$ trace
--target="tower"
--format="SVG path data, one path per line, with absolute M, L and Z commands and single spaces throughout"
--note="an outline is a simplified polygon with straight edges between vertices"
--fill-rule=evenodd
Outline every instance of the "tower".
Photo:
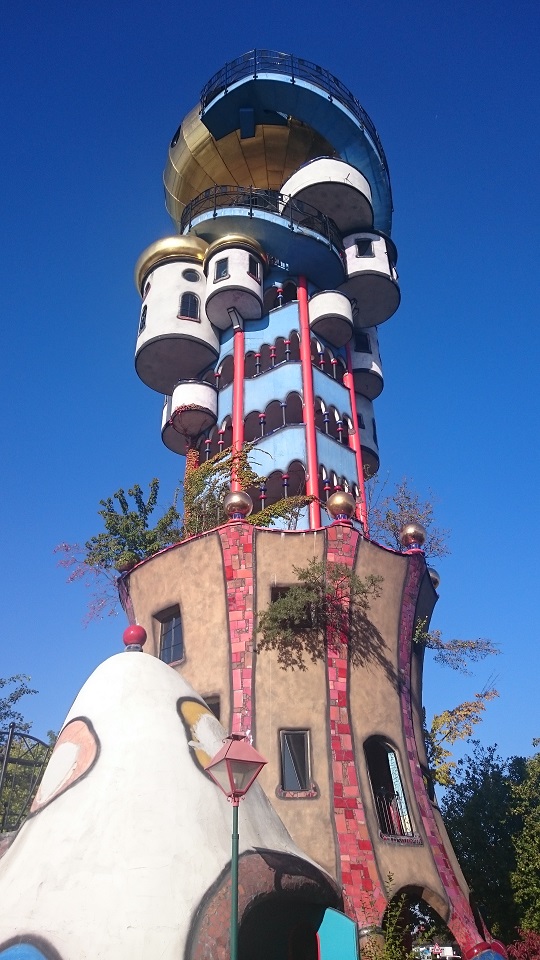
M 188 455 L 189 469 L 221 450 L 250 442 L 268 465 L 265 482 L 250 494 L 266 506 L 285 496 L 305 493 L 310 500 L 294 530 L 260 529 L 246 522 L 249 501 L 233 500 L 230 522 L 167 549 L 139 564 L 122 578 L 125 611 L 148 633 L 148 651 L 170 663 L 203 697 L 233 732 L 250 732 L 269 762 L 261 777 L 264 790 L 295 842 L 330 875 L 342 894 L 341 909 L 357 924 L 361 941 L 381 925 L 388 900 L 385 878 L 392 873 L 395 892 L 414 891 L 431 905 L 448 924 L 466 957 L 506 955 L 483 926 L 446 834 L 432 788 L 422 736 L 422 647 L 413 641 L 418 624 L 429 620 L 437 595 L 421 549 L 422 531 L 412 529 L 403 555 L 370 542 L 363 483 L 378 470 L 379 456 L 373 404 L 384 386 L 377 330 L 399 307 L 396 247 L 390 238 L 392 203 L 388 166 L 377 131 L 358 101 L 334 76 L 310 62 L 271 51 L 253 51 L 224 66 L 202 90 L 200 101 L 173 136 L 164 177 L 166 204 L 178 232 L 147 247 L 136 265 L 136 282 L 142 298 L 135 359 L 137 373 L 148 387 L 165 395 L 161 437 L 171 452 Z M 313 558 L 326 566 L 340 564 L 363 579 L 376 576 L 381 588 L 371 601 L 360 653 L 354 658 L 346 637 L 340 637 L 302 671 L 283 670 L 274 652 L 257 650 L 257 618 Z M 239 494 L 241 485 L 233 471 L 230 490 Z M 253 902 L 244 902 L 246 925 Z

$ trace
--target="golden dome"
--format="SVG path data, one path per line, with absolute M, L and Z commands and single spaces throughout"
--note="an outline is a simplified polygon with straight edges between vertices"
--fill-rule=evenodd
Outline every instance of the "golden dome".
M 270 124 L 256 125 L 254 137 L 242 140 L 238 129 L 216 141 L 199 117 L 200 106 L 198 104 L 185 118 L 169 149 L 169 154 L 164 174 L 166 204 L 169 214 L 179 224 L 185 205 L 204 191 L 218 185 L 252 186 L 257 188 L 278 190 L 288 177 L 307 161 L 322 156 L 336 156 L 336 151 L 328 141 L 308 125 L 289 117 L 286 124 L 278 126 Z
M 326 508 L 328 512 L 333 519 L 342 518 L 349 520 L 354 516 L 356 509 L 356 501 L 352 495 L 344 491 L 337 491 L 328 498 L 326 504 Z
M 224 496 L 223 505 L 225 512 L 230 519 L 243 519 L 251 514 L 253 507 L 253 502 L 251 497 L 246 491 L 231 491 Z
M 135 268 L 135 281 L 138 291 L 142 294 L 143 285 L 146 277 L 157 264 L 169 261 L 180 260 L 196 261 L 202 264 L 208 246 L 205 241 L 194 235 L 187 235 L 182 236 L 178 235 L 163 238 L 156 241 L 146 248 L 138 258 Z
M 267 256 L 263 249 L 257 241 L 249 237 L 238 234 L 228 234 L 213 241 L 206 251 L 204 259 L 204 266 L 205 270 L 211 257 L 221 250 L 228 248 L 242 248 L 256 253 L 266 265 L 268 260 Z
M 425 527 L 417 521 L 413 521 L 403 525 L 399 533 L 399 539 L 402 546 L 406 548 L 412 547 L 414 546 L 420 548 L 424 545 L 427 534 Z
M 440 576 L 438 572 L 433 568 L 428 566 L 427 570 L 433 585 L 434 589 L 437 590 L 440 584 Z

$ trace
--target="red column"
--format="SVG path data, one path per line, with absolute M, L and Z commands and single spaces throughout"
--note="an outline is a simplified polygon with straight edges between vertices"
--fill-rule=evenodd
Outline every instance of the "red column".
M 242 450 L 244 439 L 244 384 L 245 362 L 245 338 L 243 330 L 239 326 L 234 329 L 233 360 L 234 364 L 233 385 L 232 435 L 232 450 L 236 452 Z M 234 475 L 231 478 L 231 490 L 236 491 L 241 490 L 241 485 Z
M 299 305 L 300 347 L 303 387 L 303 420 L 305 425 L 307 458 L 306 467 L 306 492 L 308 496 L 318 497 L 318 467 L 315 423 L 313 377 L 311 357 L 310 335 L 307 284 L 306 278 L 299 276 L 297 292 Z M 309 506 L 310 526 L 313 530 L 321 527 L 321 514 L 319 501 L 312 501 Z
M 359 487 L 362 501 L 359 508 L 357 507 L 357 517 L 363 525 L 364 534 L 367 538 L 369 534 L 368 518 L 361 447 L 361 440 L 356 405 L 351 356 L 350 346 L 348 344 L 346 348 L 347 356 L 347 372 L 344 377 L 344 383 L 347 387 L 349 391 L 351 405 L 353 429 L 353 434 L 350 438 L 352 448 L 355 452 Z

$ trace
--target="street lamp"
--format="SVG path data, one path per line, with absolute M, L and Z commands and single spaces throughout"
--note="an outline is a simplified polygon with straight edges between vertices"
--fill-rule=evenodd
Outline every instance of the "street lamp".
M 255 750 L 247 738 L 242 734 L 230 734 L 225 740 L 223 746 L 207 766 L 206 771 L 231 802 L 233 807 L 231 871 L 231 911 L 230 934 L 230 960 L 238 960 L 238 867 L 239 855 L 238 810 L 239 802 L 247 793 L 267 761 Z

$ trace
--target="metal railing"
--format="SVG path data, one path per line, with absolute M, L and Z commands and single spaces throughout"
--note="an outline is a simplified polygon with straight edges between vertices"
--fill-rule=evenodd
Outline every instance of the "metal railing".
M 38 786 L 42 773 L 51 753 L 52 747 L 11 723 L 7 730 L 0 730 L 0 833 L 17 830 L 27 815 Z
M 344 251 L 342 239 L 336 224 L 332 220 L 308 203 L 282 194 L 274 190 L 239 186 L 217 185 L 206 190 L 186 205 L 181 218 L 181 232 L 191 229 L 193 220 L 202 214 L 211 211 L 213 216 L 217 218 L 219 209 L 239 207 L 248 210 L 248 216 L 253 217 L 258 212 L 267 212 L 280 216 L 291 229 L 302 228 L 314 231 L 326 239 L 329 246 L 334 246 L 342 257 Z
M 382 788 L 376 793 L 376 805 L 379 822 L 382 833 L 389 836 L 412 836 L 410 820 L 402 799 L 397 793 L 392 793 Z
M 331 100 L 336 100 L 348 109 L 370 136 L 379 154 L 388 179 L 389 173 L 385 153 L 375 125 L 356 97 L 339 79 L 323 68 L 310 61 L 277 51 L 254 49 L 224 65 L 205 85 L 201 94 L 201 116 L 213 100 L 222 92 L 226 93 L 229 87 L 240 80 L 249 77 L 256 79 L 259 73 L 285 75 L 293 83 L 298 79 L 309 82 L 323 90 Z

